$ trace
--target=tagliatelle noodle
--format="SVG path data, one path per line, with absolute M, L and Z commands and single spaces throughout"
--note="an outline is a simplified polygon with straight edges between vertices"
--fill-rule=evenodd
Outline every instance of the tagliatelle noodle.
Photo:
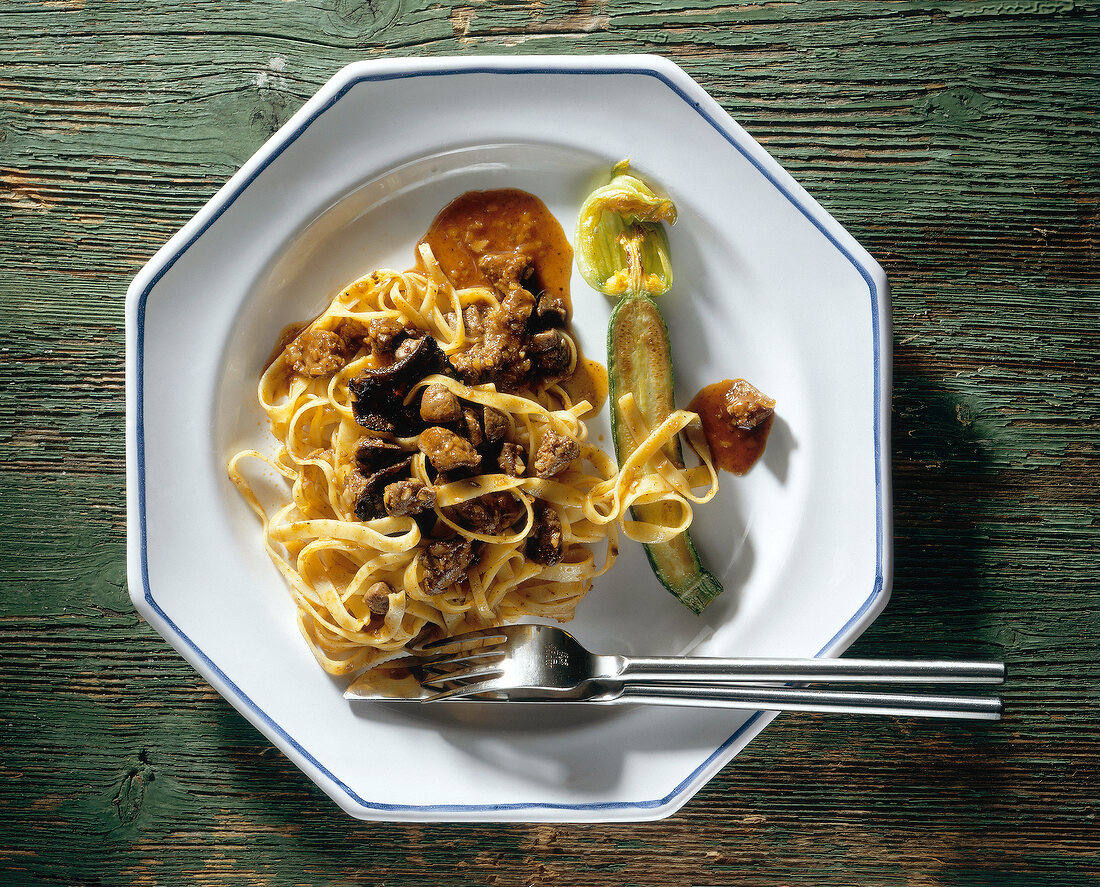
M 695 420 L 695 414 L 679 411 L 656 428 L 648 430 L 628 394 L 618 403 L 640 445 L 620 470 L 608 454 L 589 443 L 583 416 L 592 407 L 585 400 L 574 404 L 563 386 L 554 383 L 541 389 L 503 392 L 491 384 L 469 386 L 444 374 L 425 377 L 408 393 L 410 404 L 428 384 L 443 385 L 462 402 L 492 408 L 507 417 L 509 441 L 522 445 L 530 460 L 544 434 L 550 430 L 576 441 L 581 456 L 554 478 L 487 473 L 438 485 L 435 509 L 437 527 L 470 540 L 478 552 L 464 579 L 436 594 L 428 593 L 420 559 L 429 541 L 411 516 L 358 520 L 346 487 L 359 440 L 378 435 L 355 422 L 349 383 L 365 370 L 380 365 L 365 347 L 334 374 L 313 378 L 294 371 L 284 349 L 261 375 L 257 395 L 277 444 L 272 455 L 245 449 L 229 458 L 228 475 L 261 521 L 264 547 L 287 583 L 297 607 L 299 628 L 321 666 L 331 674 L 354 674 L 401 654 L 409 643 L 433 635 L 444 636 L 531 616 L 568 621 L 596 578 L 610 568 L 618 552 L 618 533 L 643 542 L 666 540 L 691 524 L 691 504 L 709 501 L 716 489 L 715 473 L 701 433 L 686 435 L 703 464 L 686 470 L 674 467 L 662 450 Z M 447 356 L 469 346 L 462 309 L 475 304 L 497 306 L 500 296 L 485 287 L 455 288 L 422 244 L 423 271 L 377 271 L 348 286 L 307 329 L 335 331 L 347 322 L 368 326 L 373 319 L 397 320 L 409 332 L 434 336 Z M 466 527 L 444 509 L 492 493 L 511 495 L 521 508 L 514 523 L 496 536 Z M 551 566 L 528 558 L 525 547 L 535 525 L 534 500 L 540 500 L 558 512 L 564 539 L 563 558 Z M 288 486 L 289 499 L 265 508 L 241 465 L 251 459 L 267 464 Z M 629 505 L 664 499 L 681 504 L 679 521 L 670 527 L 630 519 Z M 431 483 L 426 462 L 413 437 L 395 440 L 413 456 L 410 477 Z M 393 588 L 384 616 L 371 612 L 365 591 L 381 580 Z M 606 543 L 606 552 L 599 564 L 593 549 Z M 691 489 L 705 485 L 710 488 L 699 497 Z M 574 366 L 579 352 L 569 339 Z

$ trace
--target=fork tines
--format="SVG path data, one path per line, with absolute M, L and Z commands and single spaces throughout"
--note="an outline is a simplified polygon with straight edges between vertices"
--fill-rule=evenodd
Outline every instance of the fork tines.
M 417 657 L 421 671 L 425 676 L 420 680 L 423 687 L 438 691 L 423 701 L 437 701 L 461 693 L 465 695 L 470 693 L 469 680 L 492 679 L 502 676 L 504 672 L 500 667 L 506 659 L 506 652 L 494 648 L 508 640 L 508 636 L 498 628 L 476 631 L 427 643 L 411 651 Z
M 454 681 L 466 681 L 482 678 L 496 677 L 503 674 L 503 670 L 499 666 L 503 664 L 506 657 L 504 653 L 491 651 L 472 654 L 436 663 L 431 661 L 422 664 L 423 671 L 431 676 L 421 680 L 422 686 L 435 688 Z
M 497 645 L 508 640 L 508 635 L 499 628 L 492 628 L 469 632 L 463 634 L 434 641 L 409 649 L 409 653 L 422 659 L 444 657 L 468 650 Z

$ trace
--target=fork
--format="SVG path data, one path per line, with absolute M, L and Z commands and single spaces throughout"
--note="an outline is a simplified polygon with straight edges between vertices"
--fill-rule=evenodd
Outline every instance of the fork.
M 753 709 L 815 711 L 931 716 L 996 720 L 1002 715 L 1000 699 L 794 688 L 767 684 L 797 682 L 874 682 L 890 684 L 939 683 L 991 684 L 1004 682 L 1005 670 L 1003 663 L 927 661 L 670 657 L 632 657 L 591 653 L 566 631 L 552 626 L 523 624 L 477 631 L 426 644 L 411 652 L 418 657 L 423 687 L 437 691 L 423 700 L 468 699 L 526 701 L 578 701 L 609 704 L 638 703 Z

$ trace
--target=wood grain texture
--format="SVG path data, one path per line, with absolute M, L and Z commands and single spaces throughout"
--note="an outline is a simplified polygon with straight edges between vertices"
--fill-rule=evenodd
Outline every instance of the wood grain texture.
M 1048 885 L 1100 884 L 1098 727 L 1100 588 L 1097 578 L 1100 400 L 1097 394 L 1100 4 L 1070 0 L 943 2 L 682 2 L 586 0 L 298 0 L 291 2 L 24 0 L 0 4 L 0 574 L 0 678 L 0 881 L 17 885 L 245 884 L 510 885 Z M 581 826 L 356 824 L 345 817 L 134 615 L 126 598 L 124 560 L 123 303 L 127 280 L 251 153 L 341 65 L 360 58 L 412 55 L 640 51 L 665 53 L 695 76 L 884 266 L 893 286 L 896 591 L 888 609 L 853 650 L 861 655 L 1004 657 L 1010 668 L 1005 722 L 980 727 L 784 715 L 672 819 L 653 824 Z

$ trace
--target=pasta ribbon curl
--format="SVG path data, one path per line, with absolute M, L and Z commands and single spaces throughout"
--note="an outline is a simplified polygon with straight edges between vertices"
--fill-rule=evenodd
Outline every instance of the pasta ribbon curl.
M 340 367 L 315 376 L 300 370 L 287 347 L 275 356 L 258 381 L 257 397 L 276 442 L 272 454 L 246 449 L 231 455 L 227 475 L 260 520 L 264 547 L 287 583 L 298 610 L 298 627 L 320 665 L 332 675 L 352 675 L 398 656 L 413 642 L 532 617 L 568 621 L 597 577 L 613 566 L 621 534 L 647 544 L 668 539 L 690 526 L 693 506 L 710 500 L 717 489 L 717 477 L 694 414 L 679 410 L 656 428 L 647 428 L 629 393 L 618 402 L 633 437 L 641 442 L 621 469 L 607 453 L 589 443 L 584 417 L 594 407 L 586 398 L 573 401 L 566 387 L 555 382 L 538 389 L 499 391 L 494 384 L 468 385 L 447 374 L 431 374 L 416 382 L 404 400 L 414 405 L 428 386 L 442 386 L 466 408 L 490 409 L 503 416 L 508 441 L 530 456 L 550 432 L 574 442 L 578 457 L 553 477 L 512 476 L 483 465 L 475 477 L 452 480 L 433 476 L 416 440 L 371 431 L 356 422 L 350 383 L 366 370 L 386 365 L 371 332 L 397 326 L 408 334 L 433 336 L 448 357 L 470 347 L 474 337 L 463 319 L 468 307 L 490 310 L 500 304 L 500 295 L 484 287 L 455 288 L 424 245 L 419 269 L 402 272 L 380 269 L 348 286 L 304 331 L 326 332 L 357 344 Z M 381 438 L 408 451 L 411 480 L 434 485 L 434 521 L 395 515 L 362 520 L 357 515 L 353 485 L 357 449 L 366 438 Z M 475 554 L 463 577 L 440 591 L 425 582 L 424 553 L 437 538 L 467 539 Z M 514 507 L 514 519 L 496 533 L 466 525 L 461 508 L 490 495 Z M 555 563 L 542 563 L 531 555 L 540 509 L 552 509 L 560 523 L 562 554 Z M 654 525 L 629 518 L 630 505 L 656 501 L 672 503 L 670 522 Z M 679 470 L 663 453 L 676 436 L 684 432 L 702 464 Z M 581 359 L 575 342 L 568 336 L 572 370 Z M 390 589 L 380 607 L 376 588 Z

